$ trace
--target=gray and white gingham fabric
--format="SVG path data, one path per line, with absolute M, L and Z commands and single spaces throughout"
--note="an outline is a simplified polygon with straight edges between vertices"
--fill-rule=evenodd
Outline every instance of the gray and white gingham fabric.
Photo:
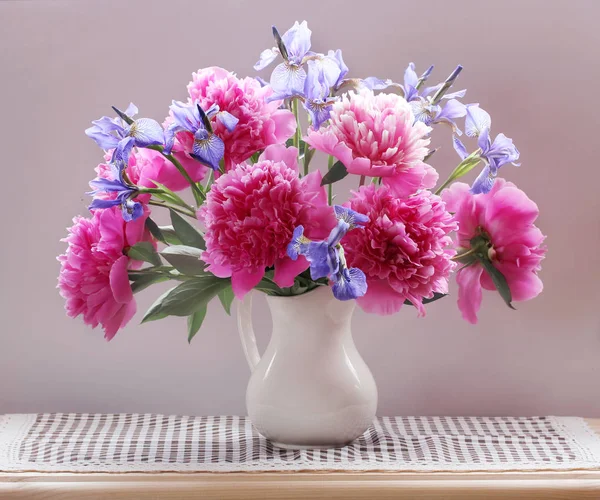
M 0 471 L 126 472 L 163 471 L 288 471 L 292 470 L 439 471 L 467 470 L 480 471 L 507 470 L 600 469 L 600 439 L 581 418 L 574 417 L 379 417 L 364 435 L 346 448 L 290 451 L 276 448 L 255 431 L 247 417 L 225 416 L 205 417 L 168 416 L 148 414 L 58 414 L 0 415 Z

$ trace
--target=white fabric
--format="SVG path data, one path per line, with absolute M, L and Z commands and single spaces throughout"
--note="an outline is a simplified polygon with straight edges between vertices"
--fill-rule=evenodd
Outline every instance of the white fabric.
M 96 414 L 14 414 L 0 416 L 0 471 L 122 472 L 167 471 L 216 471 L 220 472 L 314 470 L 349 471 L 466 471 L 600 469 L 600 438 L 579 417 L 379 417 L 363 436 L 347 447 L 327 450 L 284 450 L 276 448 L 255 431 L 246 417 L 191 417 L 127 414 L 108 415 Z

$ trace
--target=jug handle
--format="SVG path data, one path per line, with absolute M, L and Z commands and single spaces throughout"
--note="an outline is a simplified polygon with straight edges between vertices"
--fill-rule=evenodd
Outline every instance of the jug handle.
M 237 323 L 243 350 L 247 361 L 251 371 L 253 371 L 260 361 L 260 354 L 257 345 L 252 323 L 252 297 L 254 292 L 251 290 L 238 305 L 237 310 Z

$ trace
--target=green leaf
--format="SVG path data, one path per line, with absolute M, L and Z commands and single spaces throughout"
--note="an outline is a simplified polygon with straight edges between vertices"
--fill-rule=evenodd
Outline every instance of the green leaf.
M 251 164 L 255 164 L 258 160 L 262 151 L 257 151 L 250 157 L 249 161 Z M 287 146 L 287 142 L 292 141 L 289 145 L 293 145 L 293 140 L 291 139 L 289 139 L 286 143 Z M 209 187 L 208 183 L 207 185 L 207 189 Z
M 201 327 L 207 313 L 207 307 L 203 306 L 187 318 L 188 330 L 188 343 L 190 343 L 197 333 Z
M 228 315 L 231 315 L 231 306 L 233 301 L 235 297 L 231 286 L 228 287 L 219 292 L 218 296 L 221 303 L 224 309 Z
M 348 175 L 348 172 L 345 166 L 341 161 L 337 161 L 332 167 L 324 176 L 321 182 L 321 186 L 334 183 L 342 179 Z
M 230 284 L 230 280 L 217 278 L 212 275 L 206 275 L 187 280 L 168 292 L 164 297 L 161 297 L 160 303 L 155 303 L 156 307 L 148 311 L 144 317 L 143 322 L 150 321 L 163 318 L 168 315 L 177 316 L 188 316 L 205 306 L 222 290 Z
M 158 225 L 149 217 L 148 217 L 145 222 L 146 227 L 155 238 L 163 243 L 168 244 Z
M 167 244 L 174 245 L 181 245 L 182 243 L 175 232 L 173 226 L 159 226 L 160 231 L 165 239 Z
M 165 201 L 170 202 L 176 205 L 187 208 L 188 204 L 178 195 L 170 189 L 164 185 L 156 181 L 152 180 L 156 187 L 160 189 L 164 192 L 162 193 L 153 193 L 154 196 Z
M 154 273 L 152 274 L 141 274 L 137 276 L 132 280 L 131 287 L 133 293 L 136 293 L 142 290 L 155 283 L 163 282 L 169 280 L 168 276 L 161 274 Z
M 162 262 L 152 243 L 146 241 L 140 242 L 133 246 L 128 249 L 127 254 L 131 259 L 136 260 L 147 262 L 155 266 L 160 266 Z
M 283 289 L 282 289 L 274 283 L 268 279 L 263 278 L 258 284 L 255 288 L 266 293 L 270 295 L 283 295 L 284 293 Z
M 438 300 L 448 295 L 449 294 L 444 294 L 436 292 L 435 291 L 433 297 L 429 298 L 423 298 L 422 301 L 423 304 L 427 304 Z M 412 302 L 411 303 L 408 299 L 404 301 L 405 306 L 406 305 L 413 305 Z
M 198 275 L 205 274 L 205 263 L 200 260 L 203 251 L 197 248 L 184 245 L 172 245 L 162 250 L 160 255 L 181 273 L 187 275 Z
M 170 210 L 171 221 L 177 236 L 184 245 L 195 247 L 204 250 L 206 249 L 204 238 L 202 236 L 193 226 L 174 211 Z
M 502 298 L 508 307 L 515 309 L 512 305 L 512 295 L 505 277 L 493 264 L 486 256 L 477 255 L 479 261 L 490 276 L 494 285 Z
M 165 292 L 155 300 L 155 301 L 146 312 L 144 316 L 141 321 L 142 324 L 146 322 L 151 321 L 162 319 L 169 315 L 160 311 L 164 300 L 170 293 L 174 291 L 176 287 Z

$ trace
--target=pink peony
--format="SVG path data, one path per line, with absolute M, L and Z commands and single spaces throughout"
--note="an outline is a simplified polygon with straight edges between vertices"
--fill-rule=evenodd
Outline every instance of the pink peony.
M 398 198 L 393 190 L 386 186 L 378 187 L 372 184 L 354 193 L 347 206 L 369 217 L 364 229 L 348 232 L 342 241 L 349 266 L 361 269 L 367 277 L 368 289 L 365 296 L 356 301 L 366 311 L 385 315 L 397 312 L 406 299 L 416 306 L 421 316 L 426 313 L 421 299 L 432 297 L 434 292 L 447 293 L 449 275 L 456 265 L 451 259 L 455 253 L 449 233 L 458 227 L 446 210 L 444 202 L 437 196 L 427 190 L 405 199 Z
M 423 188 L 430 188 L 436 185 L 438 174 L 434 169 L 423 162 L 428 150 L 430 127 L 419 121 L 415 123 L 415 119 L 411 107 L 404 98 L 394 94 L 383 93 L 376 95 L 370 90 L 364 88 L 356 93 L 345 94 L 341 100 L 333 104 L 330 116 L 330 126 L 314 130 L 309 130 L 306 142 L 316 149 L 332 155 L 342 162 L 350 173 L 360 175 L 383 178 L 384 183 L 392 187 L 398 196 L 408 196 Z
M 233 290 L 236 296 L 241 298 L 263 278 L 266 268 L 275 267 L 274 280 L 281 287 L 292 286 L 296 276 L 309 267 L 304 256 L 293 262 L 285 252 L 297 225 L 304 225 L 306 237 L 324 240 L 336 223 L 333 211 L 328 205 L 325 190 L 320 186 L 321 173 L 314 172 L 300 179 L 298 175 L 297 149 L 274 144 L 266 149 L 255 165 L 240 164 L 216 181 L 207 195 L 207 201 L 199 211 L 199 217 L 206 226 L 205 240 L 207 248 L 202 257 L 209 265 L 207 269 L 219 277 L 231 277 Z
M 137 185 L 141 187 L 155 187 L 154 180 L 164 185 L 173 191 L 180 191 L 189 187 L 189 183 L 178 170 L 173 163 L 166 158 L 160 153 L 150 149 L 140 148 L 130 156 L 127 170 L 132 172 L 131 180 Z M 203 179 L 208 169 L 208 168 L 184 153 L 182 148 L 174 147 L 173 155 L 182 165 L 188 173 L 193 181 L 197 182 Z
M 58 287 L 62 297 L 66 299 L 65 308 L 68 316 L 74 318 L 82 314 L 85 323 L 95 328 L 99 324 L 103 326 L 106 340 L 111 340 L 120 328 L 124 327 L 136 312 L 136 305 L 128 278 L 128 268 L 139 268 L 140 262 L 130 260 L 125 253 L 128 248 L 140 241 L 151 240 L 145 228 L 145 222 L 147 215 L 130 222 L 125 222 L 118 207 L 95 211 L 91 219 L 76 217 L 67 237 L 63 240 L 69 244 L 66 253 L 57 257 L 61 264 Z
M 228 112 L 239 120 L 234 130 L 230 133 L 220 121 L 214 119 L 212 123 L 215 133 L 224 141 L 225 147 L 224 161 L 227 170 L 251 157 L 256 152 L 262 150 L 270 145 L 283 143 L 294 134 L 296 127 L 295 118 L 290 111 L 278 108 L 282 101 L 264 102 L 273 92 L 270 86 L 261 87 L 260 83 L 254 78 L 239 79 L 232 73 L 218 67 L 209 67 L 194 73 L 192 82 L 188 84 L 188 91 L 192 101 L 198 101 L 204 110 L 208 110 L 213 104 L 217 104 L 220 110 Z
M 455 219 L 459 225 L 457 235 L 461 254 L 470 249 L 470 240 L 483 232 L 489 240 L 491 246 L 488 252 L 494 266 L 503 274 L 506 279 L 514 301 L 525 301 L 535 297 L 543 290 L 543 284 L 537 274 L 541 267 L 540 263 L 546 252 L 546 247 L 541 245 L 545 237 L 534 224 L 539 212 L 537 205 L 513 184 L 498 177 L 489 193 L 473 195 L 469 191 L 469 185 L 462 183 L 455 183 L 441 194 L 451 212 L 455 212 Z M 475 325 L 482 298 L 482 287 L 489 290 L 495 290 L 492 280 L 479 263 L 474 263 L 457 271 L 457 282 L 459 286 L 458 306 L 464 319 Z
M 136 148 L 131 153 L 125 173 L 130 181 L 136 186 L 150 188 L 156 187 L 155 181 L 174 191 L 180 191 L 189 187 L 189 183 L 171 162 L 160 153 L 151 149 L 141 148 Z M 193 180 L 197 182 L 204 178 L 208 168 L 184 153 L 182 148 L 178 148 L 176 143 L 173 154 L 183 166 Z M 97 166 L 96 171 L 99 178 L 113 179 L 114 175 L 109 164 L 105 163 Z M 150 195 L 139 195 L 137 199 L 145 203 L 149 200 Z M 105 160 L 109 162 L 112 156 L 112 150 L 105 155 Z M 101 195 L 108 198 L 116 196 L 116 193 L 105 193 Z

